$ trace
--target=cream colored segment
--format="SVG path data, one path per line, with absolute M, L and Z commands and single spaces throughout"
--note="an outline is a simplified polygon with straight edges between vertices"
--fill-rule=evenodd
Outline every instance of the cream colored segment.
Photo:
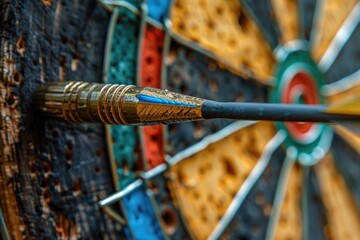
M 346 90 L 340 89 L 343 91 L 335 91 L 335 94 L 329 94 L 327 97 L 327 103 L 331 106 L 340 103 L 344 102 L 349 101 L 352 99 L 358 98 L 360 95 L 360 84 L 357 84 L 358 80 L 357 79 L 359 78 L 355 78 L 356 81 L 351 81 L 355 83 L 351 84 L 350 85 L 352 87 L 348 87 L 344 89 Z M 360 155 L 360 136 L 339 125 L 335 125 L 336 132 L 346 141 L 357 151 L 358 151 Z M 349 86 L 349 82 L 344 82 L 339 87 L 348 85 Z
M 257 162 L 266 145 L 275 134 L 275 130 L 272 123 L 262 122 L 236 131 L 227 137 L 209 145 L 206 149 L 202 150 L 191 156 L 179 162 L 170 168 L 170 174 L 171 178 L 170 187 L 173 196 L 177 199 L 177 203 L 193 237 L 197 239 L 206 239 L 210 234 L 227 209 L 233 198 Z
M 255 23 L 246 15 L 242 9 L 238 0 L 229 0 L 225 1 L 221 0 L 179 0 L 175 2 L 171 11 L 172 31 L 187 39 L 198 43 L 209 50 L 213 52 L 221 58 L 237 67 L 246 67 L 252 71 L 260 79 L 266 79 L 272 75 L 272 69 L 274 65 L 274 58 L 270 47 L 264 39 Z
M 346 128 L 341 126 L 342 125 L 337 125 L 335 128 L 337 133 L 350 145 L 352 146 L 352 148 L 360 154 L 360 135 L 357 134 L 352 132 Z
M 315 25 L 314 33 L 315 39 L 311 39 L 315 42 L 313 42 L 312 50 L 313 56 L 316 61 L 319 61 L 329 46 L 335 35 L 345 20 L 351 12 L 356 3 L 358 3 L 358 0 L 347 0 L 343 1 L 333 0 L 321 0 L 322 4 L 321 11 L 314 17 L 318 19 Z
M 360 84 L 355 84 L 351 87 L 339 92 L 337 92 L 334 94 L 329 94 L 327 97 L 327 101 L 330 106 L 331 106 L 328 111 L 329 112 L 334 113 L 355 114 L 360 114 Z M 346 84 L 345 81 L 344 84 Z
M 333 105 L 338 104 L 342 102 L 350 101 L 352 99 L 356 99 L 354 98 L 360 97 L 360 84 L 356 84 L 350 88 L 340 92 L 327 96 L 327 101 L 329 105 Z
M 324 205 L 328 223 L 327 230 L 330 239 L 343 239 L 352 240 L 359 239 L 360 233 L 360 214 L 353 197 L 347 187 L 343 178 L 337 170 L 331 155 L 329 153 L 316 167 L 316 171 L 320 187 L 322 198 Z
M 281 208 L 280 212 L 279 219 L 275 232 L 275 239 L 291 239 L 293 240 L 302 239 L 302 225 L 301 204 L 302 182 L 302 174 L 303 176 L 302 168 L 296 163 L 291 170 L 290 176 L 287 183 L 285 195 Z
M 329 108 L 325 111 L 329 113 L 342 114 L 353 115 L 360 116 L 360 102 L 360 97 L 355 97 L 357 98 L 346 100 L 348 101 L 340 102 L 339 103 L 329 107 Z M 359 116 L 359 121 L 360 119 L 360 117 Z
M 273 8 L 280 30 L 281 36 L 281 40 L 282 44 L 285 44 L 290 41 L 298 39 L 299 35 L 299 11 L 297 3 L 299 1 L 295 0 L 272 0 L 272 4 Z

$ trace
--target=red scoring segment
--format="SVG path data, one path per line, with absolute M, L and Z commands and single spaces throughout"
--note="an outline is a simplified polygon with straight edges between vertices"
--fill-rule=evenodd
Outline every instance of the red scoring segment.
M 299 101 L 304 104 L 314 105 L 315 104 L 319 104 L 319 97 L 317 87 L 311 75 L 305 72 L 297 72 L 288 82 L 284 89 L 282 93 L 282 103 L 288 104 L 295 103 L 300 103 Z M 285 124 L 288 130 L 292 137 L 299 141 L 304 141 L 314 129 L 315 125 L 314 123 L 292 122 L 286 122 Z
M 141 49 L 140 70 L 140 81 L 139 85 L 143 87 L 145 86 L 157 88 L 161 88 L 162 53 L 163 49 L 164 36 L 165 36 L 163 31 L 147 24 L 145 31 L 143 42 Z M 165 162 L 164 156 L 163 137 L 163 129 L 160 125 L 158 126 L 151 126 L 141 127 L 142 135 L 143 138 L 142 141 L 145 160 L 147 161 L 148 169 L 150 169 L 160 164 Z
M 161 88 L 161 80 L 162 58 L 162 54 L 164 39 L 164 32 L 156 27 L 147 24 L 145 31 L 143 42 L 141 49 L 140 69 L 141 73 L 140 80 L 140 86 L 144 87 L 145 86 L 157 88 Z

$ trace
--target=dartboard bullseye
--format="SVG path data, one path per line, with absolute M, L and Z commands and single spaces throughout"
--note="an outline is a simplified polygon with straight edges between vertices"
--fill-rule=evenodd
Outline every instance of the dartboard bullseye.
M 283 95 L 281 99 L 284 104 L 296 103 L 303 104 L 310 104 L 315 105 L 320 103 L 318 95 L 317 86 L 314 81 L 312 77 L 307 73 L 301 70 L 300 70 L 290 77 L 290 79 L 282 91 Z M 303 123 L 300 122 L 296 123 L 285 123 L 292 137 L 299 141 L 304 142 L 310 138 L 314 133 L 316 126 L 314 123 Z
M 286 104 L 296 103 L 312 105 L 321 104 L 325 102 L 324 98 L 321 93 L 321 89 L 324 84 L 323 76 L 307 50 L 306 43 L 298 41 L 299 42 L 291 42 L 287 45 L 277 50 L 278 61 L 278 65 L 275 76 L 275 86 L 271 93 L 271 101 Z M 318 123 L 290 122 L 277 122 L 276 124 L 279 129 L 283 129 L 289 134 L 284 144 L 288 147 L 295 147 L 297 154 L 297 159 L 303 164 L 311 165 L 319 161 L 329 149 L 332 139 L 332 129 L 327 125 Z

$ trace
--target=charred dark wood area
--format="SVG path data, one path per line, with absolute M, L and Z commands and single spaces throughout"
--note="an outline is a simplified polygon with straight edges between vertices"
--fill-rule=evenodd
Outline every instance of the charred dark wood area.
M 82 80 L 97 82 L 101 81 L 104 46 L 109 15 L 95 0 L 38 0 L 34 1 L 12 0 L 0 0 L 0 32 L 1 36 L 0 47 L 0 106 L 1 110 L 0 127 L 0 205 L 10 236 L 14 239 L 40 239 L 73 238 L 88 239 L 121 238 L 121 226 L 103 214 L 97 205 L 98 199 L 112 193 L 113 187 L 109 167 L 103 126 L 92 124 L 74 125 L 52 120 L 44 119 L 32 110 L 31 99 L 32 93 L 37 86 L 49 81 Z

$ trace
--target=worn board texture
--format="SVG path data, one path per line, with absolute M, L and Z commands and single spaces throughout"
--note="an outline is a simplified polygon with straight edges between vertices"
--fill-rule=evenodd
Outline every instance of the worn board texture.
M 94 124 L 73 125 L 58 121 L 44 119 L 32 110 L 31 95 L 36 87 L 46 82 L 72 80 L 101 81 L 103 53 L 109 14 L 93 0 L 80 1 L 76 0 L 38 0 L 34 1 L 12 0 L 0 0 L 0 106 L 1 110 L 0 127 L 0 205 L 11 239 L 18 239 L 107 239 L 121 238 L 122 227 L 101 212 L 97 205 L 98 199 L 114 192 L 108 163 L 103 126 Z

